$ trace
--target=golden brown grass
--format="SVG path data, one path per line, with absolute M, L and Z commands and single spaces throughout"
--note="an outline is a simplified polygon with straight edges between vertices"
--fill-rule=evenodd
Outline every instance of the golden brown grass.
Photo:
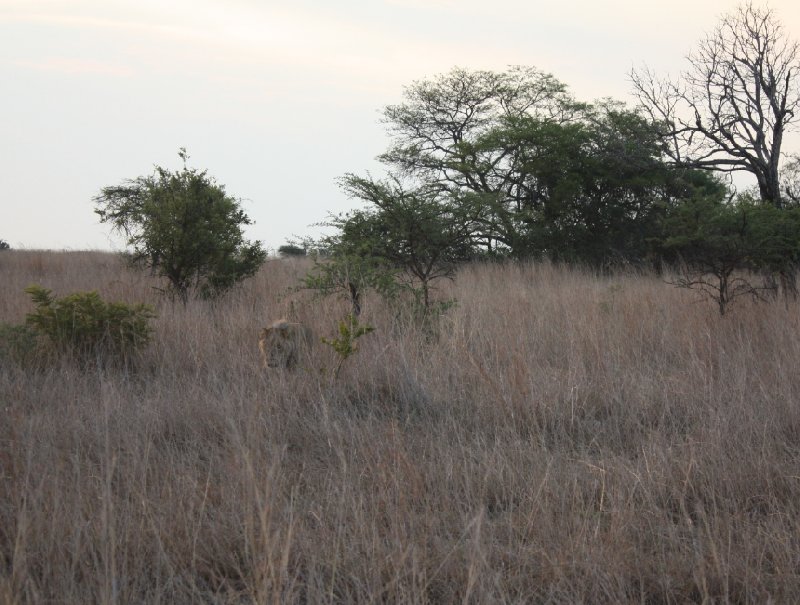
M 458 299 L 433 336 L 409 325 L 375 299 L 366 301 L 363 320 L 376 327 L 336 381 L 316 369 L 271 373 L 260 369 L 257 330 L 286 312 L 285 292 L 305 270 L 301 261 L 271 261 L 253 280 L 218 304 L 168 305 L 152 289 L 154 278 L 127 270 L 107 253 L 0 252 L 0 322 L 20 322 L 31 308 L 23 289 L 35 281 L 59 294 L 96 288 L 105 299 L 155 303 L 159 310 L 155 338 L 135 370 L 81 370 L 65 361 L 35 372 L 6 363 L 0 369 L 0 603 L 133 603 L 365 602 L 578 603 L 797 602 L 800 592 L 800 305 L 737 303 L 723 319 L 710 304 L 648 276 L 601 277 L 546 265 L 481 265 L 464 268 L 439 294 Z M 295 309 L 319 336 L 332 336 L 347 305 L 300 298 Z M 314 366 L 332 368 L 336 361 L 319 346 Z

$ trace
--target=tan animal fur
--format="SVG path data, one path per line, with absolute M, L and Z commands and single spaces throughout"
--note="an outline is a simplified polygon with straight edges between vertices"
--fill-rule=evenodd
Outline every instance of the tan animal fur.
M 307 327 L 299 323 L 290 322 L 284 318 L 274 322 L 268 327 L 262 329 L 259 338 L 259 346 L 264 367 L 275 368 L 286 368 L 290 369 L 296 366 L 302 354 L 310 351 L 313 341 L 311 330 Z

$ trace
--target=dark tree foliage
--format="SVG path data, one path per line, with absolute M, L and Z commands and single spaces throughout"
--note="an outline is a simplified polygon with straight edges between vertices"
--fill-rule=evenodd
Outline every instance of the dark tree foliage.
M 169 281 L 169 294 L 185 303 L 192 292 L 203 297 L 213 297 L 226 291 L 245 278 L 254 275 L 267 256 L 260 244 L 244 240 L 241 226 L 252 224 L 237 200 L 227 195 L 223 186 L 217 184 L 206 172 L 186 167 L 187 154 L 182 149 L 180 155 L 184 162 L 184 168 L 176 173 L 157 166 L 153 175 L 126 181 L 121 185 L 104 188 L 94 201 L 101 222 L 106 222 L 125 236 L 131 249 L 130 258 L 134 264 L 146 266 Z
M 457 206 L 473 246 L 493 255 L 544 256 L 595 264 L 615 259 L 640 260 L 647 255 L 647 239 L 663 207 L 688 194 L 686 171 L 675 171 L 661 162 L 664 146 L 654 125 L 615 102 L 603 101 L 593 105 L 576 102 L 557 79 L 530 68 L 517 68 L 501 73 L 457 69 L 430 81 L 416 82 L 405 91 L 405 103 L 386 108 L 385 116 L 394 145 L 380 158 L 393 173 L 414 180 L 419 188 L 435 192 L 438 200 Z
M 784 135 L 790 124 L 796 120 L 800 106 L 800 53 L 797 42 L 789 39 L 771 9 L 748 2 L 723 18 L 718 26 L 689 56 L 689 69 L 676 81 L 659 78 L 647 69 L 632 72 L 631 77 L 642 108 L 659 129 L 671 160 L 678 165 L 726 172 L 743 171 L 752 173 L 757 179 L 761 199 L 780 208 L 784 203 L 780 185 L 779 166 Z
M 580 120 L 556 123 L 525 117 L 503 125 L 485 137 L 487 145 L 516 149 L 515 162 L 520 178 L 520 196 L 510 209 L 506 208 L 497 213 L 514 234 L 513 249 L 517 255 L 545 255 L 556 260 L 577 261 L 592 264 L 617 260 L 637 261 L 646 257 L 649 249 L 648 240 L 665 208 L 677 200 L 691 195 L 701 176 L 667 167 L 661 160 L 661 145 L 652 127 L 643 119 L 611 101 L 582 109 Z
M 10 249 L 10 245 L 4 240 L 0 239 L 0 250 L 5 250 Z
M 717 302 L 720 313 L 724 314 L 733 300 L 744 295 L 759 297 L 775 286 L 769 281 L 758 280 L 764 273 L 792 276 L 800 256 L 800 208 L 782 210 L 744 196 L 732 203 L 726 203 L 721 196 L 705 195 L 685 202 L 672 209 L 663 221 L 663 237 L 660 244 L 666 258 L 671 258 L 680 270 L 675 285 L 704 292 Z
M 478 255 L 536 257 L 600 266 L 617 262 L 672 262 L 682 268 L 678 284 L 711 293 L 723 313 L 732 300 L 744 294 L 759 295 L 766 286 L 753 285 L 746 274 L 793 276 L 797 264 L 799 223 L 794 213 L 780 214 L 778 203 L 764 204 L 741 198 L 732 203 L 727 186 L 710 171 L 710 159 L 723 157 L 712 152 L 702 161 L 691 162 L 675 159 L 696 143 L 698 134 L 688 134 L 687 146 L 680 145 L 678 132 L 666 138 L 664 116 L 627 110 L 623 105 L 607 99 L 590 104 L 576 102 L 555 78 L 532 69 L 514 68 L 502 73 L 458 69 L 428 81 L 416 82 L 406 90 L 404 103 L 385 108 L 385 119 L 393 139 L 391 148 L 379 158 L 388 166 L 389 178 L 381 182 L 348 174 L 341 181 L 347 193 L 368 203 L 367 209 L 338 217 L 330 224 L 339 230 L 327 248 L 336 260 L 329 267 L 359 268 L 358 275 L 376 276 L 386 267 L 410 278 L 426 296 L 430 280 L 451 274 L 455 262 Z M 788 201 L 797 199 L 797 164 L 788 162 L 781 186 Z M 764 17 L 748 25 L 755 38 L 771 17 L 749 7 L 741 11 L 742 20 Z M 789 112 L 774 120 L 763 118 L 776 138 L 794 114 Z M 719 57 L 732 38 L 722 37 L 714 44 Z M 795 47 L 787 45 L 782 59 L 792 58 Z M 692 125 L 702 127 L 704 117 L 698 112 Z M 793 97 L 787 91 L 781 101 L 791 106 Z M 725 22 L 732 36 L 736 23 Z M 736 127 L 723 119 L 719 127 Z M 756 120 L 755 109 L 743 110 Z
M 440 199 L 436 191 L 422 188 L 407 188 L 396 178 L 379 181 L 347 174 L 341 181 L 342 189 L 351 196 L 366 202 L 366 208 L 331 217 L 324 225 L 336 229 L 335 233 L 315 242 L 306 242 L 308 249 L 325 252 L 312 254 L 316 263 L 305 279 L 305 286 L 324 294 L 342 293 L 350 300 L 353 317 L 360 315 L 363 296 L 368 289 L 375 290 L 388 300 L 395 302 L 403 292 L 413 294 L 416 309 L 426 316 L 431 309 L 433 284 L 437 279 L 452 277 L 457 262 L 466 259 L 472 254 L 471 235 L 459 206 Z
M 452 276 L 457 262 L 468 258 L 471 253 L 469 226 L 459 206 L 440 198 L 436 191 L 422 188 L 407 190 L 399 180 L 378 181 L 349 174 L 342 179 L 342 186 L 345 192 L 368 203 L 368 208 L 337 219 L 336 224 L 340 229 L 340 247 L 377 259 L 409 278 L 408 284 L 412 289 L 417 287 L 423 309 L 429 309 L 431 284 L 437 279 Z
M 566 92 L 566 87 L 552 76 L 530 68 L 515 67 L 503 73 L 457 69 L 428 81 L 415 82 L 405 90 L 405 103 L 387 107 L 383 113 L 394 144 L 380 159 L 398 174 L 416 179 L 426 187 L 438 190 L 442 196 L 470 206 L 471 228 L 487 251 L 513 252 L 519 240 L 515 213 L 525 204 L 525 174 L 518 169 L 517 154 L 520 147 L 496 140 L 495 130 L 502 125 L 527 117 L 559 124 L 567 120 L 579 109 Z

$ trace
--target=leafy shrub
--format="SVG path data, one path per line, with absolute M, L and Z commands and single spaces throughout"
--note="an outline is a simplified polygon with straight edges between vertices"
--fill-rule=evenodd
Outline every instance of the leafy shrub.
M 242 209 L 239 201 L 226 193 L 225 189 L 204 171 L 187 168 L 187 153 L 183 148 L 179 155 L 184 161 L 184 170 L 173 172 L 157 166 L 155 174 L 127 181 L 118 186 L 105 187 L 94 200 L 100 221 L 111 225 L 114 230 L 124 235 L 132 250 L 128 257 L 131 263 L 150 268 L 152 272 L 167 279 L 169 283 L 165 293 L 186 303 L 191 293 L 202 298 L 213 298 L 229 290 L 243 280 L 254 275 L 267 257 L 259 242 L 253 243 L 245 240 L 242 227 L 253 223 Z
M 41 348 L 37 331 L 31 326 L 24 324 L 10 324 L 0 323 L 0 361 L 13 362 L 26 367 L 30 366 L 36 363 Z
M 50 290 L 34 284 L 25 290 L 31 297 L 37 309 L 26 316 L 26 324 L 48 338 L 51 344 L 60 352 L 73 354 L 83 359 L 108 356 L 113 359 L 124 360 L 148 343 L 152 332 L 149 321 L 156 316 L 151 306 L 143 304 L 130 305 L 122 302 L 104 302 L 96 291 L 75 293 L 59 299 L 52 295 Z
M 358 317 L 361 312 L 362 300 L 366 291 L 371 289 L 377 292 L 387 301 L 393 301 L 398 298 L 402 286 L 397 279 L 397 272 L 380 258 L 339 252 L 326 258 L 319 255 L 313 255 L 313 265 L 303 280 L 302 287 L 312 290 L 321 296 L 341 295 L 350 302 L 353 316 Z
M 329 345 L 336 353 L 338 357 L 338 362 L 334 372 L 334 377 L 338 377 L 342 366 L 346 360 L 359 350 L 354 342 L 362 336 L 374 331 L 374 327 L 360 323 L 355 315 L 351 314 L 339 322 L 338 331 L 339 333 L 338 337 L 330 339 L 326 338 L 321 339 L 323 343 Z
M 4 240 L 0 239 L 0 250 L 5 250 L 10 249 L 10 245 Z

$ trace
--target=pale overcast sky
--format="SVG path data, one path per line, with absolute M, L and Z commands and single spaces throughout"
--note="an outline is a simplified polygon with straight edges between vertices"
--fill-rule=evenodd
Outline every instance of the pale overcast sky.
M 459 67 L 502 70 L 511 65 L 531 65 L 557 76 L 583 101 L 608 96 L 630 102 L 629 69 L 646 63 L 656 71 L 677 73 L 685 66 L 684 55 L 738 3 L 727 0 L 611 0 L 494 0 L 290 0 L 0 0 L 0 237 L 16 248 L 119 249 L 122 242 L 97 221 L 91 200 L 102 187 L 151 173 L 155 163 L 172 169 L 180 167 L 177 150 L 186 146 L 193 166 L 207 169 L 233 196 L 244 199 L 244 208 L 255 222 L 247 236 L 275 249 L 291 236 L 316 233 L 309 225 L 355 205 L 339 191 L 334 180 L 346 172 L 380 172 L 374 159 L 389 144 L 379 115 L 384 105 L 400 102 L 404 85 Z M 800 1 L 774 0 L 770 4 L 792 37 L 800 38 Z

